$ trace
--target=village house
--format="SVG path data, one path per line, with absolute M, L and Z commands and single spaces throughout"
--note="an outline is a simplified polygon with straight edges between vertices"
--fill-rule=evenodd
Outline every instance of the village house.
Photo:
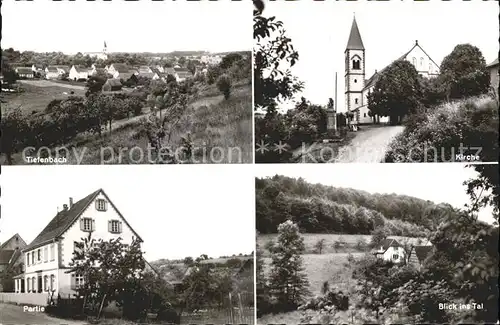
M 118 77 L 120 73 L 129 73 L 132 69 L 125 64 L 121 63 L 115 63 L 110 65 L 107 68 L 107 72 L 113 76 L 115 78 L 117 78 Z
M 60 75 L 64 75 L 62 74 L 68 73 L 68 75 L 70 71 L 70 67 L 69 66 L 59 65 L 55 65 L 57 66 L 53 66 L 58 70 L 59 74 Z
M 14 276 L 22 272 L 23 264 L 24 259 L 23 259 L 21 250 L 27 246 L 26 243 L 19 234 L 16 234 L 3 243 L 0 247 L 0 275 L 3 272 L 13 272 Z M 4 288 L 1 282 L 0 284 L 0 292 L 5 291 L 9 291 L 14 290 L 14 280 L 12 280 L 12 283 L 8 284 L 8 286 Z
M 108 79 L 104 84 L 102 88 L 103 91 L 119 91 L 121 90 L 123 86 L 119 79 Z
M 490 74 L 490 86 L 498 96 L 499 82 L 500 77 L 499 72 L 499 60 L 498 58 L 486 66 Z
M 69 79 L 75 81 L 84 80 L 88 79 L 89 75 L 89 68 L 78 66 L 73 65 L 70 70 L 69 73 Z
M 151 67 L 147 66 L 140 66 L 137 70 L 138 73 L 153 73 L 153 71 Z
M 181 82 L 186 80 L 186 79 L 194 77 L 193 76 L 193 74 L 186 68 L 174 68 L 175 74 L 175 75 L 177 82 Z
M 31 67 L 17 67 L 15 70 L 15 71 L 21 79 L 33 79 L 34 77 L 34 73 Z
M 404 263 L 406 260 L 406 252 L 404 248 L 397 240 L 393 239 L 384 239 L 375 249 L 372 253 L 378 258 L 391 262 L 396 263 Z
M 15 277 L 15 293 L 50 293 L 56 296 L 60 294 L 68 294 L 73 295 L 78 287 L 83 284 L 83 275 L 71 273 L 69 266 L 75 251 L 79 249 L 79 243 L 91 234 L 92 239 L 106 241 L 121 238 L 124 244 L 131 244 L 134 239 L 142 241 L 139 235 L 135 232 L 103 190 L 99 189 L 80 200 L 76 202 L 71 198 L 48 224 L 30 244 L 22 250 L 25 263 L 25 272 Z
M 344 53 L 345 59 L 345 103 L 347 111 L 353 113 L 354 117 L 350 120 L 355 124 L 368 124 L 376 122 L 389 122 L 388 117 L 371 117 L 369 113 L 368 104 L 368 96 L 372 91 L 381 74 L 387 69 L 387 67 L 375 72 L 370 78 L 365 79 L 366 74 L 365 67 L 365 49 L 356 20 L 354 19 L 352 25 L 347 45 Z M 425 78 L 432 78 L 438 76 L 440 68 L 435 62 L 423 49 L 416 40 L 414 46 L 395 61 L 402 60 L 407 60 L 414 66 L 419 75 Z
M 423 246 L 413 246 L 410 251 L 408 255 L 408 264 L 413 266 L 419 270 L 423 267 L 424 263 L 424 262 L 427 258 L 431 254 L 433 247 L 432 245 L 427 245 Z

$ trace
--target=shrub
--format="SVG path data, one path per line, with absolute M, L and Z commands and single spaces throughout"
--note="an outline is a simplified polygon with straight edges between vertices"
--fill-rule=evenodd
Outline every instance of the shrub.
M 217 86 L 219 90 L 223 93 L 224 97 L 226 100 L 230 97 L 232 84 L 230 79 L 229 76 L 225 75 L 221 75 L 218 79 L 217 82 Z

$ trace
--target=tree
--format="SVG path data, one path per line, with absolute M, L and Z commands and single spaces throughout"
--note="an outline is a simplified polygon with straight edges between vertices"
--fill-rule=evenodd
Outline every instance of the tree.
M 186 257 L 185 259 L 184 257 L 183 263 L 187 266 L 192 266 L 194 263 L 194 261 L 192 257 Z
M 398 60 L 389 65 L 385 71 L 381 73 L 379 80 L 375 84 L 373 91 L 368 95 L 369 109 L 372 115 L 385 116 L 389 116 L 391 124 L 399 124 L 405 116 L 409 114 L 414 113 L 420 108 L 420 102 L 422 98 L 422 93 L 419 81 L 419 76 L 417 71 L 411 63 L 405 60 Z
M 480 50 L 475 46 L 468 44 L 461 44 L 456 46 L 450 54 L 443 59 L 440 68 L 440 74 L 439 78 L 443 85 L 448 99 L 460 98 L 474 96 L 486 93 L 489 91 L 490 82 L 485 60 Z
M 322 251 L 325 245 L 325 239 L 319 239 L 315 244 L 314 246 L 315 250 L 318 254 L 322 254 Z
M 371 243 L 372 247 L 376 247 L 382 243 L 387 237 L 387 232 L 385 229 L 385 228 L 380 227 L 375 229 L 374 229 L 372 233 Z
M 231 83 L 231 79 L 226 75 L 222 75 L 218 78 L 217 82 L 217 86 L 220 92 L 221 91 L 223 94 L 225 99 L 227 100 L 230 96 L 232 84 Z
M 86 83 L 86 88 L 87 90 L 85 95 L 87 97 L 93 94 L 101 92 L 103 86 L 106 82 L 108 78 L 105 72 L 98 71 L 95 76 L 90 76 L 88 79 Z
M 299 54 L 294 49 L 290 38 L 285 35 L 285 30 L 281 21 L 276 21 L 275 17 L 266 18 L 261 15 L 264 9 L 262 1 L 254 1 L 254 40 L 258 43 L 254 48 L 254 99 L 255 109 L 264 109 L 269 113 L 275 113 L 277 109 L 277 105 L 280 100 L 290 99 L 299 91 L 303 88 L 303 83 L 291 74 L 290 70 L 286 69 L 284 66 L 293 67 L 299 59 Z
M 275 297 L 280 307 L 286 310 L 291 310 L 297 308 L 309 295 L 309 284 L 307 276 L 304 272 L 302 257 L 300 255 L 304 253 L 305 247 L 303 239 L 300 235 L 298 226 L 291 221 L 286 221 L 278 226 L 278 237 L 276 245 L 273 248 L 271 254 L 271 267 L 269 279 L 270 294 Z

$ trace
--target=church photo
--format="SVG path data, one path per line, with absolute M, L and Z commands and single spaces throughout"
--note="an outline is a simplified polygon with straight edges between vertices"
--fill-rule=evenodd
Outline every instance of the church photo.
M 485 138 L 495 138 L 495 133 L 480 134 L 472 130 L 477 117 L 472 116 L 467 107 L 472 106 L 475 114 L 487 114 L 487 118 L 483 130 L 491 130 L 498 127 L 498 6 L 489 2 L 474 3 L 464 2 L 453 5 L 454 16 L 442 16 L 442 12 L 450 11 L 450 4 L 445 2 L 317 2 L 313 4 L 264 1 L 254 12 L 254 66 L 256 70 L 255 91 L 255 132 L 256 162 L 412 162 L 497 161 L 497 148 L 487 148 L 491 152 L 475 153 L 472 148 L 485 145 Z M 463 23 L 472 15 L 483 17 L 473 25 Z M 455 125 L 467 125 L 471 130 L 459 128 Z

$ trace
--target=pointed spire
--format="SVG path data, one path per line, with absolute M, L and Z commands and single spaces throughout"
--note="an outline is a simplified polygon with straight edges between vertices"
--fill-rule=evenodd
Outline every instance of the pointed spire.
M 357 25 L 355 17 L 355 13 L 354 16 L 350 34 L 346 50 L 364 50 L 364 46 L 361 37 L 358 26 Z

